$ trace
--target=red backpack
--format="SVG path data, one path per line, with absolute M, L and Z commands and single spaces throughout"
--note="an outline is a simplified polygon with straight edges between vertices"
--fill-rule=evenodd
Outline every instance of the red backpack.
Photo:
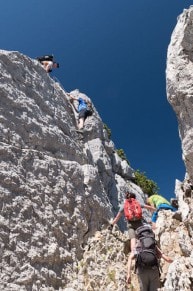
M 135 199 L 133 198 L 129 198 L 131 199 L 126 199 L 124 205 L 124 213 L 127 220 L 131 221 L 140 220 L 142 217 L 142 210 L 139 202 Z

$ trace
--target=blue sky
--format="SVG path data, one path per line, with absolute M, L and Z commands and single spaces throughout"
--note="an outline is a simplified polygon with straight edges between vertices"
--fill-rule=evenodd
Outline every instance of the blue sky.
M 59 79 L 66 90 L 70 91 L 77 88 L 88 95 L 93 101 L 100 115 L 112 132 L 112 138 L 117 148 L 123 149 L 132 167 L 146 173 L 149 178 L 157 182 L 161 194 L 169 198 L 174 195 L 175 178 L 183 180 L 185 173 L 184 165 L 182 160 L 181 143 L 179 138 L 176 117 L 166 98 L 165 72 L 167 48 L 170 41 L 171 34 L 176 24 L 177 17 L 183 10 L 191 5 L 191 1 L 175 0 L 118 0 L 59 0 L 55 1 L 47 0 L 33 0 L 29 1 L 23 0 L 7 0 L 1 5 L 0 20 L 1 49 L 16 50 L 33 58 L 39 55 L 53 53 L 60 64 L 60 69 L 54 71 L 54 75 Z

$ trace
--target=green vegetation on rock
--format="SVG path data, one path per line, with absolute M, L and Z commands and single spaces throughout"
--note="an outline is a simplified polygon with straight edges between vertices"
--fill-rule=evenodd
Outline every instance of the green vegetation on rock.
M 145 172 L 141 172 L 138 170 L 134 172 L 135 176 L 135 183 L 139 186 L 140 186 L 143 192 L 149 196 L 154 195 L 152 194 L 157 194 L 157 193 L 159 189 L 157 183 L 152 180 L 148 179 Z

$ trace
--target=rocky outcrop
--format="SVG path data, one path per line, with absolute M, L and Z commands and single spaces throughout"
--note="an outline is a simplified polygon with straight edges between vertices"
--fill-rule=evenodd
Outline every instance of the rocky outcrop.
M 132 273 L 132 285 L 129 286 L 126 282 L 127 264 L 127 255 L 130 250 L 129 246 L 130 246 L 127 235 L 121 233 L 117 229 L 112 232 L 108 230 L 104 229 L 102 231 L 96 232 L 94 237 L 89 240 L 84 253 L 83 259 L 78 264 L 76 272 L 70 274 L 71 278 L 70 283 L 65 287 L 64 291 L 89 290 L 115 290 L 119 291 L 128 290 L 139 290 L 138 280 L 136 274 Z
M 86 120 L 84 136 L 76 132 L 76 117 L 65 90 L 46 73 L 38 62 L 27 57 L 17 52 L 9 52 L 0 50 L 0 57 L 0 93 L 1 97 L 0 106 L 0 255 L 0 282 L 1 290 L 51 290 L 62 290 L 66 286 L 70 286 L 71 275 L 78 267 L 78 262 L 82 259 L 88 240 L 99 230 L 106 227 L 110 218 L 117 212 L 119 203 L 122 201 L 125 190 L 132 189 L 141 200 L 142 190 L 132 182 L 134 177 L 132 168 L 117 155 L 115 146 L 108 136 L 98 113 L 94 107 L 94 114 Z M 70 94 L 81 94 L 77 89 Z M 124 229 L 124 222 L 119 224 Z
M 188 216 L 183 220 L 183 205 L 179 207 L 179 211 L 173 214 L 169 211 L 163 211 L 159 213 L 159 217 L 157 223 L 157 227 L 156 231 L 159 243 L 161 247 L 162 252 L 170 256 L 174 261 L 169 266 L 166 262 L 163 266 L 162 271 L 162 278 L 164 282 L 164 287 L 160 290 L 167 291 L 171 291 L 175 290 L 178 291 L 182 290 L 189 291 L 193 290 L 193 276 L 192 272 L 193 266 L 192 245 L 193 247 L 192 234 L 192 214 L 193 206 L 191 198 L 185 198 L 189 212 Z
M 177 116 L 180 136 L 182 143 L 183 158 L 186 168 L 185 180 L 181 182 L 177 180 L 175 189 L 176 197 L 178 198 L 179 208 L 178 212 L 174 216 L 180 222 L 175 222 L 175 219 L 171 217 L 170 219 L 165 217 L 158 221 L 160 225 L 159 234 L 162 244 L 168 241 L 172 244 L 173 250 L 171 253 L 175 259 L 168 269 L 166 280 L 163 290 L 167 291 L 180 290 L 188 291 L 193 290 L 193 275 L 192 271 L 193 267 L 193 215 L 192 217 L 193 209 L 193 123 L 193 44 L 192 40 L 193 32 L 193 6 L 186 10 L 179 16 L 177 24 L 172 35 L 170 44 L 168 50 L 166 75 L 167 83 L 167 92 L 168 100 L 172 106 Z M 167 225 L 165 224 L 167 218 Z
M 183 157 L 186 167 L 187 172 L 192 183 L 193 180 L 193 162 L 192 164 L 193 156 L 193 120 L 192 116 L 193 100 L 193 85 L 192 81 L 193 63 L 193 44 L 192 39 L 193 31 L 193 27 L 192 23 L 193 19 L 193 7 L 190 7 L 190 9 L 186 10 L 179 16 L 177 24 L 172 35 L 170 44 L 168 49 L 167 64 L 166 79 L 167 77 L 167 92 L 168 100 L 172 106 L 177 116 L 179 127 L 179 131 L 182 144 Z

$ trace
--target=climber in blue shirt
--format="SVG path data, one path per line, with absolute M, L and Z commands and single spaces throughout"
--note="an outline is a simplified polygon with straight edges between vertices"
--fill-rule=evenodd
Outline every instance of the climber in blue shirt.
M 78 100 L 79 103 L 78 108 L 78 109 L 79 114 L 81 110 L 86 109 L 87 109 L 87 104 L 85 100 L 79 97 Z
M 80 97 L 77 98 L 69 94 L 67 95 L 70 97 L 70 101 L 71 101 L 75 110 L 79 113 L 78 116 L 78 132 L 83 133 L 84 122 L 88 116 L 92 115 L 92 113 L 88 106 L 91 106 L 91 102 Z M 75 107 L 73 101 L 78 101 L 78 106 L 77 108 Z

